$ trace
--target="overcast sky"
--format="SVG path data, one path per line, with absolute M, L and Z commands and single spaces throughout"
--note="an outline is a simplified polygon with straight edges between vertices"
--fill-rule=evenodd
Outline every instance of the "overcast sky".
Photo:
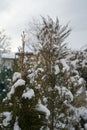
M 32 20 L 32 18 L 40 18 L 40 15 L 45 16 L 49 15 L 51 17 L 54 19 L 57 16 L 59 18 L 60 24 L 65 25 L 69 22 L 71 23 L 69 25 L 72 29 L 72 31 L 68 39 L 66 40 L 69 42 L 69 46 L 74 49 L 79 49 L 83 46 L 87 44 L 87 0 L 0 0 L 0 28 L 2 28 L 6 30 L 7 34 L 9 34 L 12 39 L 12 50 L 15 51 L 16 51 L 21 42 L 21 38 L 20 36 L 22 32 L 27 26 L 28 22 Z

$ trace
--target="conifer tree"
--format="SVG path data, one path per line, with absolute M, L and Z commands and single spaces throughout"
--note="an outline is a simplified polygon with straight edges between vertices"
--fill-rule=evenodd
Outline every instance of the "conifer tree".
M 63 130 L 63 129 L 70 130 L 70 127 L 75 127 L 74 121 L 75 119 L 74 107 L 73 105 L 75 97 L 78 97 L 79 93 L 78 92 L 79 88 L 84 86 L 84 80 L 80 78 L 79 74 L 78 73 L 74 68 L 71 63 L 70 60 L 67 60 L 69 55 L 68 56 L 69 51 L 65 42 L 64 42 L 67 37 L 70 33 L 71 29 L 68 29 L 68 25 L 64 26 L 64 27 L 60 25 L 58 20 L 57 18 L 55 23 L 49 16 L 48 19 L 46 19 L 42 17 L 43 22 L 42 25 L 42 26 L 37 33 L 38 45 L 38 58 L 37 65 L 34 66 L 30 72 L 29 77 L 31 77 L 30 83 L 36 85 L 38 90 L 39 87 L 40 95 L 40 96 L 43 102 L 49 109 L 51 113 L 50 116 L 49 126 L 50 130 L 54 130 L 58 129 Z
M 21 68 L 20 72 L 15 72 L 12 79 L 12 86 L 10 90 L 7 95 L 7 96 L 4 100 L 2 106 L 3 104 L 3 109 L 2 114 L 2 129 L 6 130 L 10 129 L 15 130 L 15 129 L 20 130 L 35 130 L 46 129 L 48 124 L 48 117 L 50 114 L 49 110 L 42 104 L 40 100 L 38 91 L 35 90 L 35 86 L 32 86 L 30 83 L 30 81 L 28 75 L 26 74 L 25 67 L 26 63 L 24 63 L 24 57 L 25 59 L 23 52 L 20 52 L 23 54 L 20 60 L 22 64 L 20 64 L 20 68 Z M 3 112 L 3 111 L 7 111 L 5 112 Z

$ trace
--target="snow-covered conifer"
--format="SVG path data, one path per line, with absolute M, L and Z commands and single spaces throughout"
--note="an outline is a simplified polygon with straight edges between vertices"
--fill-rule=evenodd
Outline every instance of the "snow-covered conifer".
M 75 121 L 78 125 L 78 121 L 75 120 L 75 112 L 74 101 L 83 91 L 83 86 L 84 88 L 85 83 L 84 79 L 81 78 L 79 74 L 76 70 L 72 64 L 70 59 L 68 59 L 69 55 L 70 54 L 66 43 L 64 42 L 67 37 L 70 33 L 71 29 L 68 29 L 68 25 L 64 26 L 61 26 L 57 18 L 55 23 L 49 16 L 48 19 L 46 19 L 42 17 L 43 23 L 41 28 L 39 28 L 39 30 L 37 34 L 38 44 L 38 59 L 37 63 L 31 70 L 28 76 L 29 76 L 31 80 L 30 81 L 32 85 L 37 86 L 35 87 L 39 92 L 40 90 L 40 97 L 43 103 L 47 106 L 50 111 L 50 115 L 49 126 L 50 130 L 55 130 L 59 129 L 61 130 L 66 129 L 70 130 L 70 126 L 71 128 L 75 128 L 76 126 L 74 122 Z

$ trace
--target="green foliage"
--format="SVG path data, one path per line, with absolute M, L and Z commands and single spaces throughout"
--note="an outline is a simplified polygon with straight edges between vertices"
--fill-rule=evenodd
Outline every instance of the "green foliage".
M 24 130 L 39 130 L 41 128 L 41 124 L 43 127 L 43 125 L 47 125 L 46 122 L 47 121 L 43 119 L 45 119 L 45 116 L 43 112 L 39 112 L 37 111 L 33 108 L 29 108 L 27 104 L 26 103 L 28 102 L 26 102 L 22 104 L 26 106 L 22 107 L 22 109 L 20 109 L 19 116 L 19 126 Z
M 7 95 L 7 97 L 3 103 L 2 104 L 3 109 L 2 112 L 2 114 L 4 110 L 5 111 L 11 112 L 11 120 L 10 120 L 8 125 L 7 126 L 3 126 L 3 128 L 7 130 L 8 128 L 13 129 L 14 127 L 15 122 L 18 121 L 18 124 L 21 129 L 22 130 L 38 130 L 43 126 L 47 126 L 47 124 L 46 113 L 42 111 L 37 110 L 36 107 L 38 103 L 39 97 L 38 92 L 35 91 L 35 96 L 33 96 L 33 97 L 29 99 L 28 97 L 23 97 L 23 93 L 28 91 L 30 89 L 35 88 L 31 86 L 29 82 L 29 80 L 26 76 L 25 80 L 22 80 L 23 82 L 26 81 L 26 84 L 24 85 L 20 85 L 16 87 L 15 86 L 20 79 L 21 78 L 17 78 L 16 81 L 13 81 L 13 87 L 12 85 L 11 89 Z M 5 118 L 4 116 L 3 118 Z M 3 119 L 2 120 L 3 122 Z
M 12 69 L 8 68 L 4 66 L 1 68 L 0 75 L 0 103 L 6 95 L 9 89 L 10 81 L 11 83 L 11 78 L 13 73 Z

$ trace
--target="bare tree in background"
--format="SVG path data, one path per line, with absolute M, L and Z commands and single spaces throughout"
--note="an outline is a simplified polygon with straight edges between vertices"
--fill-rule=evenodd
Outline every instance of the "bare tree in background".
M 26 45 L 25 49 L 26 47 L 28 51 L 37 52 L 39 48 L 38 43 L 37 37 L 36 36 L 37 34 L 43 26 L 42 19 L 37 20 L 39 19 L 31 19 L 33 20 L 29 22 L 27 28 L 25 29 L 26 35 Z
M 10 50 L 10 38 L 6 35 L 4 30 L 1 30 L 0 33 L 0 53 L 7 52 L 11 51 Z

